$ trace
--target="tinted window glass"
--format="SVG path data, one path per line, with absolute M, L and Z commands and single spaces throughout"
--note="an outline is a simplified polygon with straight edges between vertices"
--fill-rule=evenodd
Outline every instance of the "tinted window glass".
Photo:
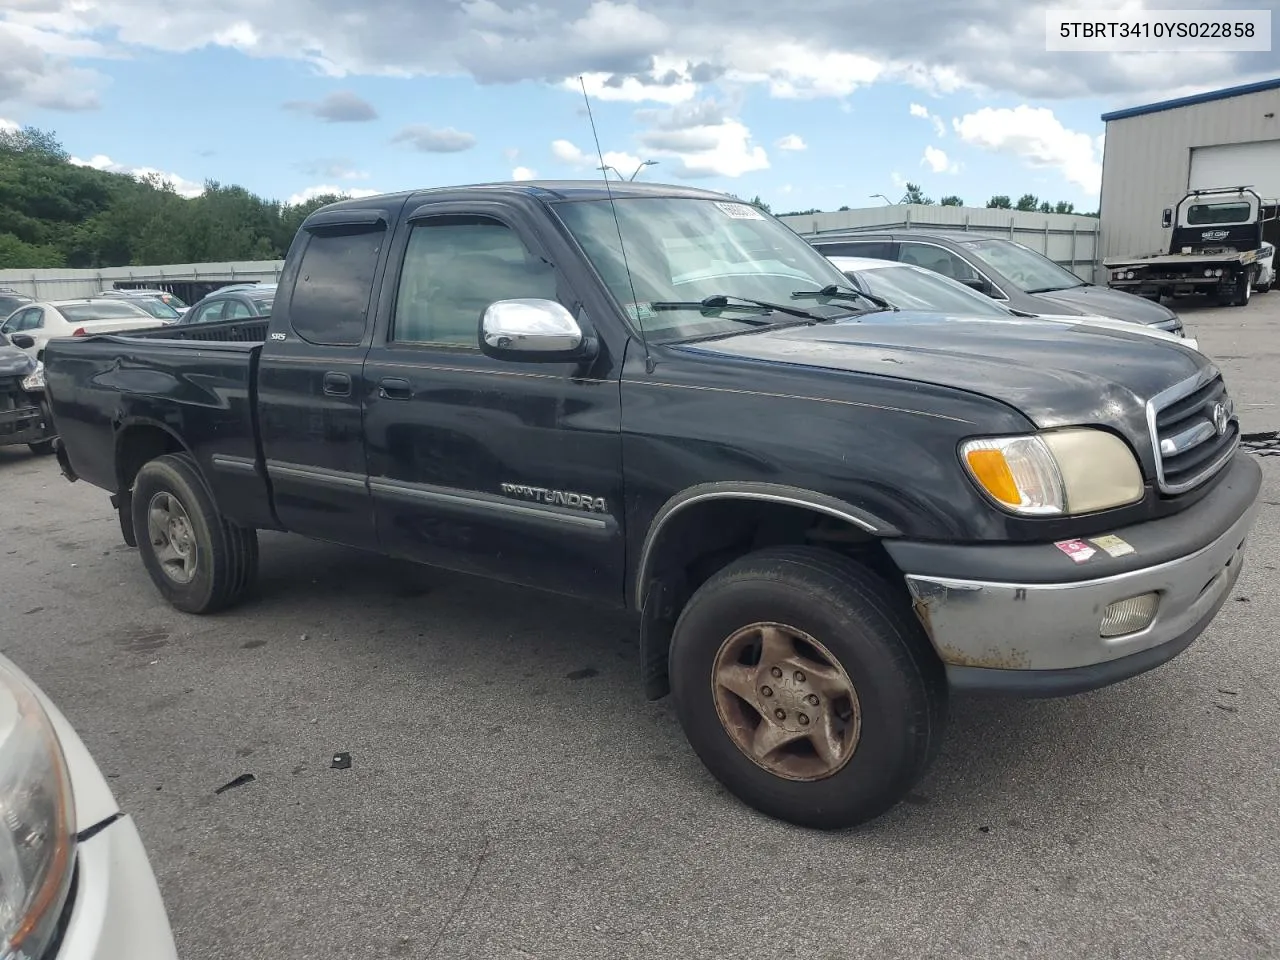
M 860 287 L 904 310 L 935 311 L 964 316 L 985 316 L 1007 319 L 1012 315 L 992 299 L 934 271 L 915 268 L 904 264 L 894 264 L 885 267 L 848 272 L 850 276 L 856 276 Z
M 74 322 L 113 319 L 133 319 L 144 318 L 148 315 L 142 308 L 124 300 L 100 300 L 91 303 L 58 305 L 59 312 L 69 321 Z
M 365 332 L 375 270 L 386 229 L 380 224 L 372 231 L 368 226 L 315 229 L 307 239 L 289 307 L 290 324 L 296 333 L 307 342 L 323 345 L 358 345 Z
M 528 298 L 556 300 L 556 278 L 553 268 L 538 256 L 532 254 L 514 231 L 494 219 L 467 217 L 439 217 L 414 226 L 408 242 L 397 295 L 393 338 L 399 342 L 444 343 L 478 347 L 479 321 L 485 309 L 497 300 Z
M 861 241 L 859 242 L 844 242 L 815 244 L 820 252 L 825 256 L 836 256 L 859 257 L 892 260 L 891 243 L 887 241 Z
M 228 300 L 224 309 L 223 315 L 223 319 L 228 320 L 234 320 L 251 318 L 255 315 L 248 305 L 241 301 L 237 300 Z
M 1041 254 L 1013 241 L 993 238 L 967 242 L 966 247 L 974 252 L 977 258 L 988 263 L 1027 293 L 1042 293 L 1081 286 L 1085 283 L 1077 276 Z
M 928 269 L 955 280 L 961 281 L 978 277 L 977 272 L 960 257 L 941 247 L 920 243 L 905 241 L 900 244 L 898 260 Z
M 191 310 L 188 318 L 183 321 L 189 323 L 214 322 L 222 319 L 226 301 L 215 301 L 199 305 Z
M 6 317 L 14 312 L 19 308 L 30 301 L 26 298 L 9 295 L 0 295 L 0 318 Z
M 1252 215 L 1252 207 L 1250 202 L 1238 202 L 1194 204 L 1187 210 L 1187 221 L 1189 225 L 1228 224 L 1250 222 Z

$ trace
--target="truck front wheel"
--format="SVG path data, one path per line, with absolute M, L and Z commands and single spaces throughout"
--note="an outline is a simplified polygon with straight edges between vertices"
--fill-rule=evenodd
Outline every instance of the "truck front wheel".
M 1230 305 L 1241 307 L 1246 306 L 1250 303 L 1252 289 L 1255 279 L 1255 274 L 1251 269 L 1239 278 L 1235 295 Z
M 133 530 L 148 574 L 164 597 L 177 609 L 194 614 L 213 613 L 238 601 L 256 577 L 258 558 L 257 531 L 233 524 L 221 518 L 193 460 L 186 454 L 163 455 L 145 464 L 136 477 L 131 500 Z
M 672 638 L 670 668 L 675 706 L 686 736 L 708 770 L 742 801 L 766 814 L 799 825 L 822 829 L 846 828 L 870 820 L 894 806 L 924 774 L 939 749 L 947 718 L 947 691 L 943 669 L 909 607 L 881 578 L 862 565 L 828 550 L 792 547 L 758 551 L 728 565 L 698 589 L 681 613 Z

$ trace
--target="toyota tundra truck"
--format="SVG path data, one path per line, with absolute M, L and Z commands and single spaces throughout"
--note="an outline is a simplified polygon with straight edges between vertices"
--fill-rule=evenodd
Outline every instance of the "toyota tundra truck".
M 1221 373 L 1196 349 L 1122 330 L 897 310 L 850 287 L 838 269 L 777 219 L 721 193 L 640 183 L 542 182 L 434 189 L 339 201 L 310 214 L 291 243 L 270 317 L 50 342 L 44 368 L 63 474 L 106 490 L 156 589 L 178 610 L 201 615 L 240 602 L 256 579 L 259 530 L 282 531 L 628 609 L 635 615 L 647 697 L 671 696 L 690 745 L 711 773 L 748 806 L 793 823 L 831 830 L 862 823 L 893 807 L 922 776 L 941 745 L 953 693 L 1056 697 L 1112 685 L 1170 661 L 1207 628 L 1237 580 L 1259 500 L 1260 467 L 1239 448 L 1240 425 Z

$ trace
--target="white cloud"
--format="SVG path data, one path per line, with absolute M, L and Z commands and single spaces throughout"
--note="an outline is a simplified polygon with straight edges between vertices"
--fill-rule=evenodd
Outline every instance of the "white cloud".
M 807 149 L 807 145 L 803 139 L 797 134 L 788 134 L 775 142 L 775 145 L 778 149 L 786 151 L 803 151 Z
M 942 150 L 929 144 L 924 150 L 924 154 L 921 161 L 921 165 L 926 165 L 935 173 L 958 173 L 960 169 L 959 164 L 949 160 L 947 154 Z
M 504 149 L 502 152 L 504 157 L 508 163 L 514 163 L 519 157 L 520 152 L 518 148 L 509 147 Z
M 766 83 L 771 95 L 781 99 L 807 99 L 823 97 L 844 97 L 881 77 L 884 71 L 883 62 L 858 54 L 840 51 L 823 51 L 799 42 L 774 42 L 771 37 L 768 41 L 753 39 L 730 49 L 729 58 L 732 64 L 725 75 L 729 80 L 745 83 Z
M 1013 109 L 985 107 L 953 121 L 955 131 L 965 142 L 989 151 L 1017 157 L 1031 168 L 1055 169 L 1068 181 L 1076 185 L 1087 195 L 1097 195 L 1100 189 L 1101 167 L 1097 138 L 1065 128 L 1050 109 L 1021 105 Z
M 588 96 L 594 100 L 632 102 L 651 101 L 672 104 L 687 101 L 695 97 L 699 86 L 673 66 L 659 73 L 656 69 L 643 76 L 622 76 L 617 74 L 597 73 L 583 74 L 581 82 L 575 77 L 564 80 L 561 86 L 581 97 L 582 85 L 586 87 Z M 655 57 L 655 63 L 663 58 Z
M 561 163 L 579 170 L 597 170 L 601 163 L 594 152 L 587 153 L 568 140 L 558 139 L 551 144 L 552 155 Z M 626 152 L 618 151 L 604 151 L 604 165 L 613 167 L 624 177 L 628 177 L 642 162 L 640 158 Z
M 322 196 L 334 195 L 357 199 L 377 195 L 380 191 L 366 188 L 348 189 L 332 185 L 317 185 L 309 187 L 290 196 L 285 202 L 289 205 L 298 205 Z
M 788 5 L 769 0 L 530 0 L 433 0 L 415 5 L 393 0 L 336 3 L 332 0 L 210 0 L 201 4 L 175 4 L 167 0 L 9 0 L 0 23 L 0 101 L 67 109 L 95 106 L 101 77 L 75 65 L 80 58 L 121 56 L 156 50 L 173 54 L 219 45 L 255 57 L 305 61 L 325 76 L 470 76 L 482 84 L 549 83 L 577 92 L 579 74 L 598 99 L 678 103 L 696 99 L 704 85 L 719 79 L 760 86 L 777 98 L 844 97 L 872 82 L 901 81 L 938 94 L 965 89 L 1027 98 L 1122 97 L 1128 102 L 1185 92 L 1169 86 L 1169 77 L 1195 77 L 1201 90 L 1275 75 L 1274 52 L 1247 54 L 1093 55 L 1084 69 L 1078 54 L 1045 54 L 1043 4 L 1012 0 L 984 0 L 966 5 L 963 18 L 939 14 L 937 0 L 901 0 L 893 4 L 858 5 L 856 16 L 832 16 L 831 4 Z
M 115 162 L 108 156 L 100 154 L 85 160 L 73 156 L 69 158 L 69 162 L 76 166 L 89 167 L 106 172 L 130 175 L 137 179 L 152 176 L 158 177 L 162 180 L 168 182 L 179 195 L 189 198 L 197 197 L 204 192 L 204 185 L 184 178 L 175 174 L 164 172 L 154 168 L 142 166 L 132 166 Z
M 750 130 L 738 120 L 726 119 L 721 124 L 690 128 L 683 131 L 671 131 L 666 135 L 686 137 L 684 144 L 674 141 L 663 145 L 660 131 L 642 134 L 640 140 L 654 156 L 675 160 L 675 176 L 688 179 L 718 176 L 735 178 L 747 173 L 770 168 L 769 160 L 763 147 L 752 144 Z
M 0 117 L 0 131 L 5 132 L 15 132 L 21 129 L 21 126 L 16 122 Z
M 933 125 L 936 135 L 941 138 L 945 137 L 946 131 L 946 126 L 941 117 L 930 112 L 927 107 L 913 102 L 909 107 L 910 115 L 917 118 L 929 120 Z
M 533 170 L 524 166 L 517 166 L 512 172 L 511 179 L 515 181 L 524 181 L 537 179 L 537 173 Z

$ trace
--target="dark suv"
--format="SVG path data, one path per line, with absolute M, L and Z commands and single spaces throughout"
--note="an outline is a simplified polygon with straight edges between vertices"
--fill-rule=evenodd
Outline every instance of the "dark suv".
M 867 257 L 911 263 L 953 278 L 1015 309 L 1036 314 L 1093 315 L 1133 322 L 1183 335 L 1183 324 L 1176 313 L 1152 300 L 1089 283 L 1038 252 L 1009 239 L 965 231 L 941 231 L 905 228 L 848 232 L 838 236 L 806 237 L 807 241 L 826 256 Z

